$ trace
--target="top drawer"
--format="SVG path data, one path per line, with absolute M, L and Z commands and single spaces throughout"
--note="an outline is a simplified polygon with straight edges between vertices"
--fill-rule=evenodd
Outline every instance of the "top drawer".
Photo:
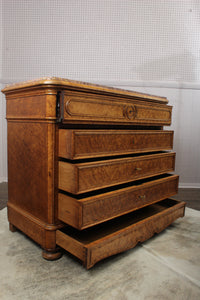
M 61 95 L 60 111 L 58 113 L 58 120 L 64 123 L 74 123 L 78 121 L 80 123 L 105 124 L 125 124 L 148 125 L 154 125 L 158 126 L 169 125 L 171 124 L 171 115 L 172 107 L 165 104 L 141 101 L 133 99 L 122 98 L 96 94 L 64 91 Z

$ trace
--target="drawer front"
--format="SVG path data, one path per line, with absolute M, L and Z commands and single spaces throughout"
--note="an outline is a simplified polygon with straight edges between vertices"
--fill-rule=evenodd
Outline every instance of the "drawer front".
M 105 258 L 132 248 L 136 246 L 138 242 L 142 242 L 152 237 L 155 233 L 159 233 L 167 227 L 178 218 L 184 216 L 185 203 L 170 199 L 167 199 L 126 215 L 96 226 L 94 228 L 90 228 L 83 231 L 79 231 L 68 226 L 64 229 L 56 231 L 56 241 L 57 245 L 63 248 L 77 257 L 82 260 L 87 269 L 91 268 L 95 263 Z
M 178 175 L 170 175 L 154 180 L 146 180 L 142 183 L 138 185 L 135 185 L 110 192 L 81 199 L 78 199 L 59 192 L 58 199 L 58 218 L 62 221 L 76 228 L 81 230 L 116 217 L 159 201 L 172 196 L 176 194 L 178 190 Z
M 159 126 L 167 125 L 171 125 L 171 115 L 172 107 L 165 104 L 145 103 L 142 101 L 123 98 L 102 95 L 98 95 L 86 93 L 70 92 L 71 93 L 66 92 L 62 92 L 61 99 L 61 107 L 60 120 L 64 123 L 71 123 L 79 121 L 81 123 L 93 123 L 128 124 L 161 125 Z
M 118 159 L 106 160 L 95 162 L 73 164 L 71 163 L 60 161 L 59 164 L 59 189 L 75 194 L 78 194 L 124 183 L 129 182 L 140 179 L 158 175 L 173 171 L 175 164 L 175 153 L 158 153 L 160 154 L 147 155 Z
M 64 158 L 71 159 L 80 159 L 94 157 L 110 156 L 117 155 L 135 153 L 147 152 L 165 150 L 171 150 L 173 146 L 173 131 L 163 131 L 157 130 L 152 131 L 142 130 L 144 131 L 136 130 L 90 130 L 75 130 L 59 129 L 59 156 Z

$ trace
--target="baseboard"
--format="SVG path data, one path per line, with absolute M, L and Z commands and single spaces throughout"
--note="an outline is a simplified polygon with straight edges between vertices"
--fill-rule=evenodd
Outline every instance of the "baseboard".
M 179 183 L 179 188 L 192 189 L 200 189 L 200 183 Z
M 0 177 L 0 183 L 7 182 L 8 182 L 8 178 L 6 177 Z

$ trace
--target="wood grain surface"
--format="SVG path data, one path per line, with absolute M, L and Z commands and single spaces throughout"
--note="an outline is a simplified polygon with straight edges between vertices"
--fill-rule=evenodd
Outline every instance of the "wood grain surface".
M 96 195 L 77 199 L 71 196 L 59 192 L 58 203 L 58 218 L 65 223 L 81 230 L 124 214 L 172 196 L 176 194 L 178 190 L 178 175 L 161 176 L 159 179 L 151 179 L 145 180 L 141 183 L 134 183 L 130 186 L 105 193 L 101 193 Z
M 61 231 L 59 229 L 56 234 L 56 238 L 57 244 L 82 260 L 87 269 L 91 268 L 94 264 L 103 259 L 110 256 L 132 248 L 136 246 L 138 242 L 142 242 L 165 229 L 167 227 L 175 220 L 179 217 L 184 217 L 185 203 L 174 200 L 168 199 L 139 210 L 123 217 L 120 217 L 108 222 L 90 229 L 80 232 L 74 229 L 67 227 Z M 72 244 L 77 246 L 73 248 L 67 248 Z
M 130 154 L 134 153 L 153 152 L 153 151 L 170 150 L 173 148 L 173 131 L 155 130 L 154 131 L 150 130 L 79 130 L 59 129 L 59 157 L 69 159 L 80 159 L 94 157 L 98 157 Z
M 60 107 L 62 107 L 60 114 L 60 119 L 64 123 L 73 123 L 77 122 L 82 123 L 105 124 L 130 124 L 153 125 L 158 125 L 162 126 L 171 124 L 171 115 L 172 107 L 168 105 L 158 103 L 148 102 L 145 103 L 141 101 L 134 98 L 130 99 L 126 99 L 122 98 L 119 99 L 111 96 L 100 95 L 96 94 L 87 94 L 79 92 L 70 92 L 66 91 L 61 93 L 61 102 Z
M 174 170 L 175 162 L 175 153 L 163 153 L 148 155 L 144 155 L 140 156 L 106 160 L 93 162 L 77 163 L 72 164 L 68 162 L 59 161 L 59 189 L 69 192 L 73 194 L 78 194 L 87 192 L 91 191 L 136 180 L 170 172 Z M 68 180 L 70 172 L 71 178 Z
M 7 86 L 2 92 L 6 95 L 7 110 L 6 115 L 8 123 L 8 212 L 9 228 L 13 232 L 19 229 L 41 246 L 43 250 L 42 256 L 46 259 L 51 260 L 59 258 L 61 254 L 60 246 L 78 257 L 88 269 L 101 259 L 135 246 L 138 241 L 142 241 L 165 228 L 178 217 L 183 215 L 183 204 L 169 200 L 156 205 L 159 200 L 169 197 L 177 192 L 178 180 L 178 175 L 165 175 L 174 170 L 175 162 L 175 153 L 163 152 L 167 150 L 172 150 L 173 144 L 173 132 L 162 130 L 164 125 L 170 125 L 172 109 L 165 97 L 156 96 L 53 77 L 46 77 L 40 79 Z M 59 230 L 69 224 L 76 228 L 67 226 L 67 232 Z M 127 218 L 127 214 L 135 214 Z M 137 213 L 132 212 L 137 209 Z

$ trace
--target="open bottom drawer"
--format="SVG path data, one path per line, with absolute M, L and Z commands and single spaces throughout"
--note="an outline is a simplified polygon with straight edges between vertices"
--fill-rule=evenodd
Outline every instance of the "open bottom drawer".
M 69 226 L 57 231 L 56 234 L 56 243 L 61 247 L 80 259 L 84 264 L 87 269 L 91 268 L 94 264 L 103 259 L 110 256 L 127 250 L 136 246 L 138 242 L 142 242 L 152 237 L 155 233 L 159 233 L 167 227 L 178 218 L 184 216 L 185 202 L 181 202 L 173 199 L 166 199 L 155 204 L 146 207 L 131 213 L 107 222 L 82 231 L 79 231 Z

